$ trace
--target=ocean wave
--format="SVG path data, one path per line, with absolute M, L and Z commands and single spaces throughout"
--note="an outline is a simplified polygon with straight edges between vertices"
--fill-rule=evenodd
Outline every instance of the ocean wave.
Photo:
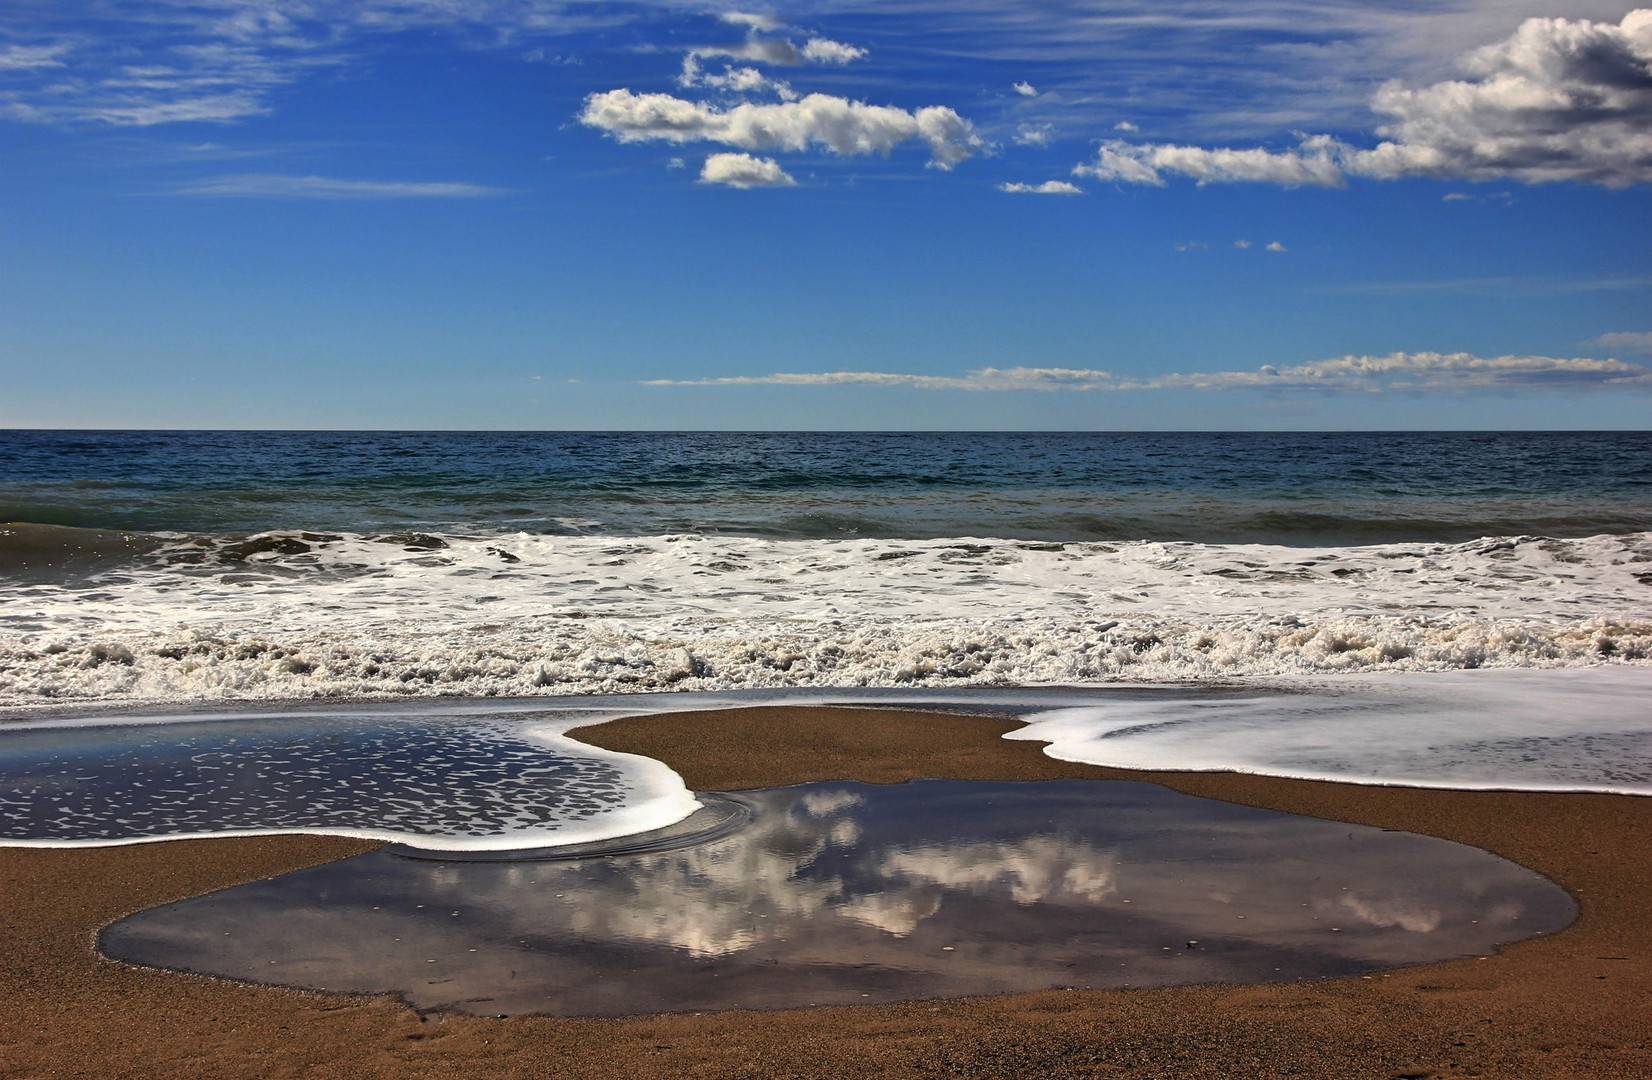
M 1601 535 L 1573 541 L 1526 535 L 1466 543 L 1310 548 L 1153 542 L 1066 544 L 995 539 L 788 541 L 683 534 L 631 538 L 286 532 L 222 536 L 104 533 L 15 525 L 0 530 L 17 567 L 0 580 L 0 704 L 56 700 L 175 700 L 403 695 L 509 695 L 783 686 L 994 685 L 1140 679 L 1200 679 L 1288 673 L 1581 665 L 1647 661 L 1652 651 L 1652 534 Z
M 162 702 L 452 696 L 520 696 L 787 687 L 1062 685 L 1114 681 L 1219 680 L 1264 675 L 1523 667 L 1550 668 L 1645 662 L 1652 657 L 1652 622 L 1593 619 L 1542 627 L 1511 620 L 1340 617 L 1307 622 L 1298 619 L 1195 623 L 1141 618 L 1119 623 L 1035 618 L 992 620 L 878 618 L 798 621 L 681 619 L 666 627 L 552 622 L 414 629 L 387 622 L 372 628 L 198 630 L 111 633 L 94 629 L 45 641 L 0 641 L 0 706 L 73 701 Z

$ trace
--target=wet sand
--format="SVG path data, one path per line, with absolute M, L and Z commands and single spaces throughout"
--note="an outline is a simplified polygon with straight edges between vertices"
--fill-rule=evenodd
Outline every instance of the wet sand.
M 1457 1076 L 1645 1078 L 1652 1067 L 1652 799 L 1620 796 L 1438 791 L 1318 783 L 1224 774 L 1123 772 L 1055 762 L 1037 744 L 1000 740 L 1013 721 L 894 711 L 770 707 L 638 718 L 581 730 L 586 742 L 663 759 L 697 789 L 726 790 L 824 780 L 1119 778 L 1155 781 L 1190 794 L 1445 837 L 1494 851 L 1547 874 L 1579 899 L 1582 918 L 1564 933 L 1509 946 L 1497 954 L 1364 977 L 1256 986 L 1198 986 L 1146 991 L 1053 991 L 1012 996 L 807 1010 L 590 1019 L 421 1017 L 394 998 L 323 995 L 130 968 L 100 957 L 92 946 L 98 928 L 135 910 L 372 848 L 369 842 L 310 837 L 204 840 L 78 850 L 0 849 L 0 1077 L 943 1077 L 1400 1077 Z

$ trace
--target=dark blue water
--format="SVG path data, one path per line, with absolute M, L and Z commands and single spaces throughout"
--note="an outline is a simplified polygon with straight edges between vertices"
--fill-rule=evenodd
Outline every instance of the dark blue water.
M 784 538 L 990 536 L 1051 540 L 1174 540 L 1327 544 L 1465 540 L 1487 535 L 1588 535 L 1652 529 L 1652 432 L 1521 433 L 512 433 L 0 431 L 0 520 L 90 529 L 245 534 L 274 530 L 584 533 L 624 535 L 711 532 Z

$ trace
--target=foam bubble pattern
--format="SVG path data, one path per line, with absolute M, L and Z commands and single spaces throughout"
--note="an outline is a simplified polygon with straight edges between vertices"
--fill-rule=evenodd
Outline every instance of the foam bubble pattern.
M 252 719 L 9 733 L 0 745 L 0 842 L 63 845 L 105 844 L 206 835 L 240 835 L 292 831 L 360 836 L 440 849 L 507 849 L 595 841 L 670 824 L 699 808 L 673 772 L 654 761 L 597 750 L 537 731 L 532 724 L 430 717 L 419 719 L 277 716 Z

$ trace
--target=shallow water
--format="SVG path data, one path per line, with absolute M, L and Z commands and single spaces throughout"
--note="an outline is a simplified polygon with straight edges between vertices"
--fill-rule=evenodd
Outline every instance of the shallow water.
M 105 845 L 191 836 L 307 832 L 409 842 L 433 849 L 480 850 L 585 843 L 665 826 L 693 812 L 697 805 L 674 772 L 653 760 L 610 752 L 562 738 L 559 732 L 588 714 L 575 710 L 547 717 L 523 710 L 513 715 L 361 710 L 155 718 L 148 722 L 76 723 L 0 729 L 0 843 L 64 846 Z
M 1441 840 L 1236 806 L 1137 783 L 1082 781 L 1027 783 L 920 781 L 897 786 L 833 783 L 742 793 L 754 815 L 745 828 L 696 846 L 663 852 L 541 863 L 431 862 L 377 852 L 139 913 L 105 929 L 100 947 L 118 960 L 255 981 L 339 991 L 400 993 L 418 1008 L 489 1014 L 595 1015 L 856 1003 L 1067 987 L 1266 981 L 1348 974 L 1491 951 L 1497 944 L 1558 930 L 1576 917 L 1571 898 L 1544 878 L 1486 852 Z
M 769 704 L 886 706 L 996 713 L 1030 722 L 1007 737 L 1044 741 L 1055 758 L 1123 768 L 1236 770 L 1300 778 L 1452 787 L 1652 794 L 1652 666 L 1584 670 L 1471 672 L 1285 680 L 1220 687 L 1179 685 L 926 690 L 877 688 L 590 696 L 553 704 L 540 699 L 129 711 L 99 710 L 0 725 L 0 844 L 75 846 L 205 835 L 306 831 L 369 837 L 452 851 L 507 849 L 590 842 L 670 826 L 697 806 L 678 775 L 658 761 L 604 751 L 564 736 L 570 729 L 628 715 Z

